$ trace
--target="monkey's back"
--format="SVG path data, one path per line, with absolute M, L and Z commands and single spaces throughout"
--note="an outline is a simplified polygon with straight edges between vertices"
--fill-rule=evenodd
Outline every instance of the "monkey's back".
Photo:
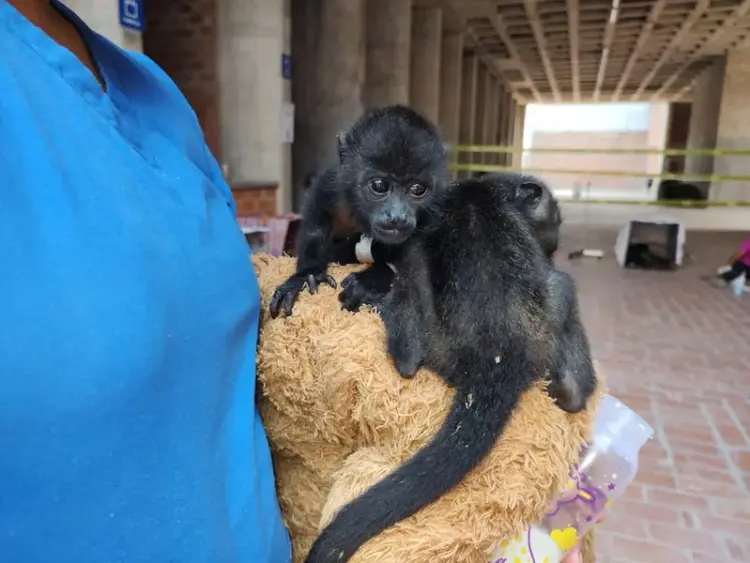
M 496 189 L 492 185 L 479 181 L 463 183 L 445 199 L 441 226 L 426 238 L 437 315 L 442 325 L 441 335 L 436 335 L 437 353 L 449 356 L 470 349 L 481 356 L 500 355 L 510 344 L 533 348 L 543 365 L 546 357 L 548 334 L 545 312 L 547 297 L 546 277 L 549 267 L 533 232 L 521 213 L 513 206 L 506 190 Z M 444 357 L 445 362 L 452 362 L 451 357 Z

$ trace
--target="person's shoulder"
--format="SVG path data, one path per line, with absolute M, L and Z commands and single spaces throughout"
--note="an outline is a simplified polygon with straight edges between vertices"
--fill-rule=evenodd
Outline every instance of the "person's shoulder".
M 221 190 L 231 203 L 231 193 L 225 183 L 218 164 L 208 148 L 199 119 L 189 102 L 172 78 L 152 59 L 144 53 L 124 49 L 102 36 L 98 36 L 106 45 L 108 69 L 115 75 L 120 89 L 128 101 L 128 106 L 136 117 L 140 127 L 151 133 L 156 133 L 166 140 L 189 159 Z

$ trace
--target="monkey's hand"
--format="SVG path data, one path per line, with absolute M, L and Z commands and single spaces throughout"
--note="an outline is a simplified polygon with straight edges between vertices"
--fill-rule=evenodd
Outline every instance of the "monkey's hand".
M 318 283 L 324 283 L 335 289 L 337 285 L 333 277 L 329 275 L 324 271 L 308 271 L 294 274 L 278 287 L 275 291 L 270 302 L 269 309 L 272 318 L 276 318 L 282 305 L 286 316 L 291 316 L 293 307 L 300 293 L 307 287 L 312 295 L 317 293 Z
M 422 366 L 423 358 L 421 343 L 418 339 L 413 341 L 408 341 L 402 335 L 401 338 L 388 334 L 387 348 L 397 371 L 402 378 L 409 379 L 413 378 Z
M 559 408 L 570 413 L 578 413 L 585 409 L 587 396 L 583 389 L 581 380 L 583 376 L 579 372 L 566 369 L 559 369 L 551 373 L 549 379 L 550 383 L 547 389 L 548 394 L 554 399 Z M 592 373 L 591 377 L 594 382 L 596 378 Z
M 384 298 L 390 290 L 394 274 L 388 265 L 383 263 L 374 263 L 364 270 L 353 273 L 346 277 L 342 283 L 343 290 L 339 295 L 339 299 L 342 304 L 342 308 L 354 312 L 358 311 L 362 305 L 370 305 L 376 307 L 382 303 Z

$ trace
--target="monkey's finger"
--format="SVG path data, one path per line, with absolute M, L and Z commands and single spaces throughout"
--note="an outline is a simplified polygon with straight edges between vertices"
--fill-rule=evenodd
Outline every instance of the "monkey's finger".
M 269 305 L 269 311 L 271 318 L 275 319 L 278 316 L 280 303 L 281 303 L 281 299 L 282 295 L 277 292 L 275 292 L 273 296 Z
M 337 285 L 337 283 L 335 279 L 331 276 L 327 274 L 324 280 L 328 285 L 334 289 L 336 289 Z
M 317 281 L 314 275 L 310 274 L 307 278 L 307 283 L 309 290 L 310 294 L 316 294 L 317 292 Z
M 294 293 L 289 293 L 284 296 L 283 303 L 284 314 L 288 317 L 292 316 L 293 307 L 296 300 L 297 295 Z
M 342 291 L 339 293 L 338 297 L 339 301 L 343 303 L 348 300 L 351 292 L 349 291 L 348 287 L 344 287 Z

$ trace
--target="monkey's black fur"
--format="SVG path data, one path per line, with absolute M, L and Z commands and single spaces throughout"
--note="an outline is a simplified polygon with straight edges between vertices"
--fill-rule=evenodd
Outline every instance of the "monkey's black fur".
M 562 270 L 551 268 L 547 280 L 549 299 L 547 314 L 552 332 L 556 335 L 553 361 L 548 375 L 550 382 L 548 391 L 560 407 L 569 412 L 578 412 L 584 409 L 587 401 L 595 389 L 596 379 L 587 336 L 580 318 L 575 282 L 571 276 Z M 525 217 L 550 264 L 559 246 L 559 232 L 562 218 L 558 203 L 548 186 L 540 179 L 527 174 L 505 172 L 497 174 L 489 174 L 460 183 L 454 189 L 472 189 L 478 184 L 489 183 L 502 193 Z M 391 286 L 394 274 L 385 264 L 378 264 L 378 257 L 372 249 L 376 264 L 367 271 L 368 275 L 354 280 L 340 293 L 340 299 L 350 305 L 350 309 L 358 308 L 360 304 L 381 305 Z
M 276 317 L 281 309 L 289 316 L 300 292 L 307 286 L 312 294 L 316 292 L 318 283 L 326 283 L 336 288 L 336 281 L 325 272 L 334 252 L 332 241 L 336 235 L 343 236 L 364 233 L 383 244 L 398 247 L 420 228 L 439 219 L 439 202 L 446 187 L 445 170 L 447 152 L 436 126 L 408 107 L 396 105 L 366 111 L 346 133 L 338 137 L 338 162 L 323 173 L 314 177 L 304 204 L 298 242 L 296 273 L 276 289 L 270 304 L 271 317 Z M 368 276 L 363 272 L 351 276 Z
M 552 364 L 548 375 L 550 383 L 548 391 L 561 408 L 569 412 L 578 412 L 584 409 L 596 386 L 596 376 L 591 356 L 589 342 L 580 316 L 575 282 L 569 274 L 553 266 L 547 279 L 549 298 L 547 312 L 550 329 L 555 335 Z M 517 208 L 523 213 L 534 229 L 536 237 L 551 265 L 559 243 L 559 234 L 562 218 L 558 203 L 548 186 L 540 179 L 530 175 L 514 173 L 485 175 L 481 181 L 491 183 L 512 194 Z
M 553 334 L 546 319 L 549 306 L 549 264 L 526 218 L 516 209 L 510 192 L 487 181 L 464 181 L 460 189 L 452 189 L 443 204 L 443 220 L 405 242 L 392 287 L 379 310 L 388 333 L 388 349 L 400 374 L 410 377 L 422 365 L 434 371 L 457 391 L 450 412 L 433 439 L 394 472 L 344 507 L 313 544 L 307 563 L 346 562 L 366 541 L 427 505 L 459 483 L 470 470 L 489 452 L 505 427 L 522 393 L 549 370 L 555 348 Z

